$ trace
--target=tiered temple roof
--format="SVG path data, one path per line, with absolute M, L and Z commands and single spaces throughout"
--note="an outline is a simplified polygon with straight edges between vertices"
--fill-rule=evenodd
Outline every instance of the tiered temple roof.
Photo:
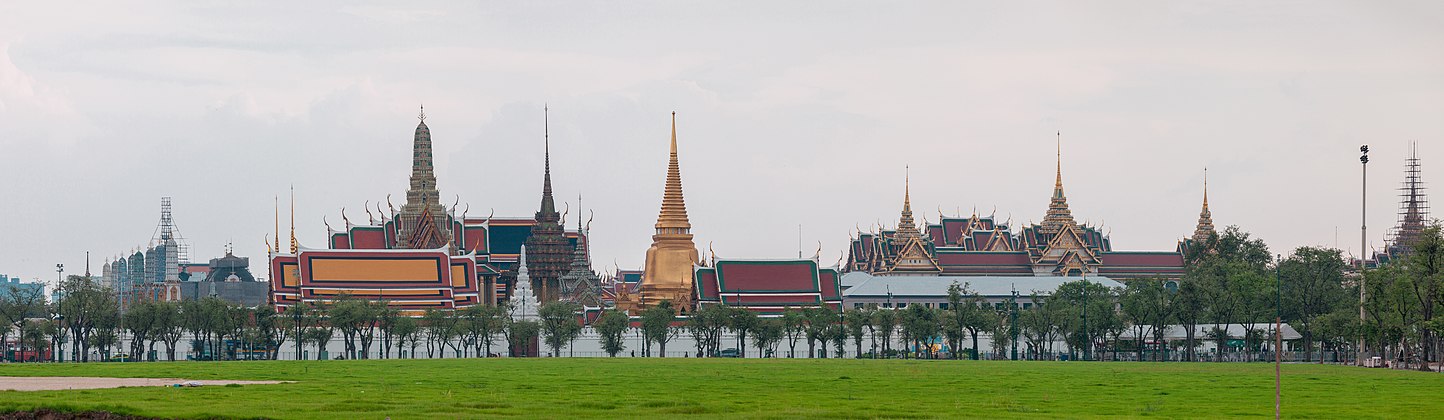
M 787 259 L 782 260 L 719 260 L 711 267 L 700 267 L 695 271 L 694 280 L 699 305 L 720 304 L 743 308 L 765 315 L 778 315 L 788 308 L 796 308 L 824 306 L 841 310 L 842 295 L 837 268 L 821 268 L 814 259 Z

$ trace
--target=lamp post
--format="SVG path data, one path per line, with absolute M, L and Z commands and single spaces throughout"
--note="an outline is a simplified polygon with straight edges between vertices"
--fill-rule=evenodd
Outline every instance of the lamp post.
M 1084 333 L 1086 341 L 1083 355 L 1085 361 L 1091 361 L 1091 351 L 1094 344 L 1093 339 L 1087 318 L 1087 314 L 1090 302 L 1090 290 L 1088 281 L 1086 277 L 1086 271 L 1082 274 L 1084 298 L 1084 308 L 1083 315 Z
M 1281 356 L 1282 352 L 1281 313 L 1281 286 L 1282 282 L 1281 271 L 1282 258 L 1280 253 L 1277 257 L 1275 269 L 1276 281 L 1276 319 L 1275 334 L 1276 338 L 1275 349 L 1276 368 L 1275 395 L 1275 411 L 1276 419 L 1279 419 L 1281 414 Z
M 1367 249 L 1367 224 L 1366 213 L 1367 207 L 1366 203 L 1367 195 L 1367 169 L 1369 146 L 1365 144 L 1360 146 L 1361 155 L 1359 159 L 1361 163 L 1361 222 L 1360 277 L 1359 285 L 1360 301 L 1359 310 L 1361 325 L 1366 321 L 1365 305 L 1366 297 Z M 1364 340 L 1361 334 L 1356 345 L 1356 365 L 1362 366 L 1364 359 Z
M 1018 293 L 1015 286 L 1012 289 L 1012 295 L 1008 304 L 1010 315 L 1009 331 L 1012 336 L 1011 360 L 1018 361 L 1018 343 L 1019 329 L 1017 326 L 1017 305 Z

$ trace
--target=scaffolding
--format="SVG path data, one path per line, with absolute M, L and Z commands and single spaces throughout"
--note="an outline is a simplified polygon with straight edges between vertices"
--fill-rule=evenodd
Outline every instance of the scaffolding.
M 1429 207 L 1426 195 L 1426 187 L 1421 177 L 1421 167 L 1417 152 L 1417 142 L 1411 142 L 1408 157 L 1405 161 L 1405 178 L 1398 189 L 1400 200 L 1398 211 L 1398 224 L 1389 230 L 1387 245 L 1388 254 L 1392 257 L 1397 258 L 1410 253 L 1414 244 L 1421 236 L 1429 221 Z

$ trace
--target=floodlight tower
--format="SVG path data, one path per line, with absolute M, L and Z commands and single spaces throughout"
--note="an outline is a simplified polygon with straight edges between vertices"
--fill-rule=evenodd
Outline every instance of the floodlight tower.
M 1367 169 L 1369 146 L 1365 144 L 1360 146 L 1361 155 L 1359 159 L 1361 163 L 1361 225 L 1360 272 L 1359 291 L 1360 295 L 1359 312 L 1361 324 L 1367 321 L 1365 309 L 1366 293 L 1366 280 L 1368 252 L 1367 247 L 1367 221 L 1366 216 L 1367 204 Z M 1358 340 L 1356 350 L 1356 364 L 1362 367 L 1364 359 L 1364 341 L 1362 335 Z

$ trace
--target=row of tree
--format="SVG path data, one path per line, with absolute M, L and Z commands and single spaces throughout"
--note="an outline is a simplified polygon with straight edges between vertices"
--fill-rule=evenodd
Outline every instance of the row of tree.
M 176 360 L 179 341 L 189 338 L 193 359 L 276 359 L 280 349 L 291 345 L 300 359 L 309 345 L 323 358 L 327 343 L 339 338 L 346 358 L 419 357 L 418 347 L 431 357 L 481 357 L 495 355 L 494 346 L 503 345 L 514 356 L 539 340 L 556 356 L 592 327 L 604 351 L 613 357 L 626 349 L 624 337 L 634 329 L 643 340 L 642 355 L 665 355 L 667 343 L 684 334 L 691 336 L 697 356 L 745 355 L 749 346 L 762 355 L 797 357 L 798 344 L 806 342 L 807 357 L 842 356 L 849 339 L 858 357 L 937 357 L 945 344 L 950 358 L 980 357 L 979 340 L 988 338 L 996 358 L 1011 350 L 1036 359 L 1063 353 L 1090 358 L 1101 352 L 1110 359 L 1129 352 L 1138 360 L 1164 358 L 1164 350 L 1180 351 L 1182 360 L 1255 360 L 1271 349 L 1270 324 L 1280 319 L 1298 329 L 1305 357 L 1362 350 L 1422 366 L 1438 359 L 1442 321 L 1434 315 L 1444 299 L 1444 243 L 1438 226 L 1432 226 L 1412 246 L 1412 252 L 1377 269 L 1352 270 L 1338 250 L 1302 246 L 1286 258 L 1272 255 L 1265 244 L 1234 226 L 1188 250 L 1185 275 L 1177 281 L 1135 280 L 1117 288 L 1087 280 L 1064 283 L 1051 293 L 989 301 L 961 283 L 951 286 L 946 304 L 851 308 L 841 312 L 826 308 L 792 308 L 775 317 L 759 317 L 755 312 L 721 305 L 703 306 L 682 319 L 668 301 L 647 309 L 636 320 L 616 311 L 585 315 L 578 305 L 558 301 L 541 306 L 536 320 L 513 320 L 505 306 L 483 306 L 404 313 L 383 303 L 343 296 L 325 304 L 294 305 L 279 313 L 272 307 L 245 308 L 214 298 L 176 302 L 142 301 L 120 311 L 115 292 L 79 275 L 62 282 L 58 302 L 47 303 L 39 290 L 13 288 L 0 295 L 0 339 L 22 350 L 62 349 L 69 343 L 71 360 L 88 361 L 92 352 L 108 359 L 113 352 L 127 352 L 134 359 L 163 347 L 166 360 Z M 1213 341 L 1217 349 L 1239 349 L 1205 356 L 1196 353 L 1203 340 Z M 1182 329 L 1184 339 L 1169 341 L 1170 325 Z M 1363 305 L 1358 299 L 1360 283 L 1365 285 Z M 1238 326 L 1243 335 L 1229 334 L 1229 326 Z

